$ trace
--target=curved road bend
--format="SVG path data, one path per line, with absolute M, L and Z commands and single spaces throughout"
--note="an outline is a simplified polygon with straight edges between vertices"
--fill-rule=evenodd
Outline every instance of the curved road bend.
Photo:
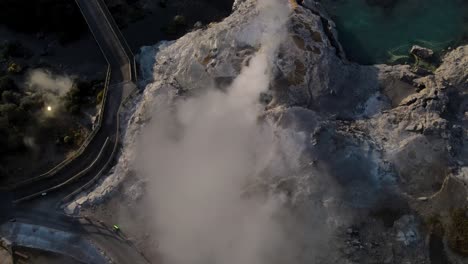
M 0 225 L 0 237 L 6 238 L 17 246 L 21 246 L 50 251 L 69 256 L 85 263 L 96 264 L 107 263 L 107 257 L 114 263 L 127 263 L 129 264 L 148 263 L 144 258 L 126 238 L 122 233 L 116 233 L 107 225 L 88 218 L 73 218 L 63 215 L 52 214 L 42 211 L 23 211 L 19 210 L 10 216 L 15 218 L 16 222 L 6 222 Z
M 123 99 L 132 91 L 134 87 L 132 83 L 132 64 L 130 63 L 132 55 L 127 53 L 122 43 L 117 34 L 119 34 L 113 20 L 109 22 L 104 11 L 106 7 L 101 6 L 99 1 L 95 0 L 76 0 L 85 18 L 111 69 L 110 83 L 104 107 L 103 122 L 101 127 L 82 154 L 65 166 L 51 177 L 43 178 L 33 182 L 17 186 L 12 191 L 14 200 L 18 202 L 38 197 L 43 192 L 51 192 L 62 188 L 62 184 L 71 184 L 78 185 L 89 180 L 100 171 L 107 162 L 112 152 L 117 141 L 117 113 Z M 106 140 L 110 141 L 105 144 Z

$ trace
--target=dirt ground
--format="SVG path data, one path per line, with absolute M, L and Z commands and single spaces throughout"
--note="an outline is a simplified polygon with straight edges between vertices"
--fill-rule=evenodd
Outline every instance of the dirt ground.
M 7 251 L 0 247 L 0 264 L 12 264 L 12 262 L 11 255 Z

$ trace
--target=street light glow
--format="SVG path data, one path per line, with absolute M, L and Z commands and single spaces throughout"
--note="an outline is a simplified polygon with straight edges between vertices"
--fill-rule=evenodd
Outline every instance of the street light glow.
M 52 109 L 52 107 L 51 106 L 47 106 L 47 111 L 51 111 Z

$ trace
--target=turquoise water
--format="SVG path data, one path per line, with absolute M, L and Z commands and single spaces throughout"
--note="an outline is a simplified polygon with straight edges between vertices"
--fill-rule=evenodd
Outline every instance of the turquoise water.
M 337 25 L 339 39 L 345 50 L 349 59 L 364 64 L 404 62 L 409 60 L 408 53 L 411 46 L 415 44 L 430 48 L 437 52 L 447 48 L 468 41 L 468 0 L 398 0 L 390 7 L 385 7 L 369 4 L 372 0 L 321 0 L 324 6 Z M 380 0 L 373 0 L 375 3 Z

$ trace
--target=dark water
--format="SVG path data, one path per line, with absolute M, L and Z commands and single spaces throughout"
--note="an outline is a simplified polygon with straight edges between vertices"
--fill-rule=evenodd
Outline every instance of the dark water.
M 416 44 L 430 48 L 437 52 L 447 48 L 468 41 L 468 0 L 320 0 L 337 25 L 340 41 L 350 59 L 363 64 L 402 62 L 408 59 L 408 52 L 411 46 Z

